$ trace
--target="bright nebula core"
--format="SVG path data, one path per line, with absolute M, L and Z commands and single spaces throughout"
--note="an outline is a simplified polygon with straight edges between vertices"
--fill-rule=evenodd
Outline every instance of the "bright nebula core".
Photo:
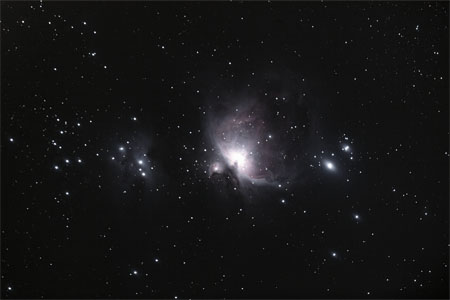
M 273 183 L 276 175 L 280 175 L 281 170 L 280 165 L 283 159 L 282 151 L 278 150 L 279 146 L 269 133 L 265 113 L 267 110 L 264 106 L 253 101 L 249 101 L 248 103 L 242 104 L 237 108 L 231 110 L 215 120 L 212 126 L 212 130 L 213 142 L 219 151 L 217 159 L 223 163 L 226 168 L 221 167 L 217 163 L 212 167 L 212 171 L 218 173 L 228 169 L 241 181 L 250 181 L 251 183 L 264 184 Z
M 229 151 L 229 153 L 225 154 L 227 158 L 229 164 L 235 167 L 239 170 L 244 172 L 248 170 L 250 166 L 249 160 L 247 158 L 248 155 L 245 150 L 241 150 L 237 149 L 238 150 L 232 149 L 234 150 Z

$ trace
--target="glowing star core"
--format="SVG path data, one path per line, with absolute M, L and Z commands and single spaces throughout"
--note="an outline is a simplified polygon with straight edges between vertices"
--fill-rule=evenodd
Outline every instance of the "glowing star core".
M 231 165 L 237 167 L 238 170 L 244 170 L 247 168 L 247 164 L 246 153 L 243 151 L 239 151 L 233 150 L 231 151 L 230 151 L 228 159 L 230 164 Z
M 335 169 L 335 165 L 330 161 L 325 161 L 324 164 L 327 169 L 331 171 L 334 171 Z

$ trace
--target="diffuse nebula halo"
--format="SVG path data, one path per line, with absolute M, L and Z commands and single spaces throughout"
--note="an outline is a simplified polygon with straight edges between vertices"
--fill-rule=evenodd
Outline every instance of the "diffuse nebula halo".
M 270 121 L 267 111 L 263 105 L 252 101 L 229 110 L 222 116 L 218 117 L 212 125 L 212 136 L 214 144 L 218 150 L 221 162 L 216 162 L 212 164 L 211 173 L 220 173 L 226 169 L 231 169 L 236 176 L 240 179 L 249 180 L 253 183 L 265 184 L 274 183 L 275 178 L 284 171 L 283 162 L 284 156 L 282 151 L 280 151 L 280 144 L 271 132 L 266 119 Z

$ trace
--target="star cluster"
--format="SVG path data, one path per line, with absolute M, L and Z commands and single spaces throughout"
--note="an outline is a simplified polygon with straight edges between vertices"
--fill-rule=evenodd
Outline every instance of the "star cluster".
M 448 70 L 448 2 L 369 2 L 365 3 L 303 2 L 266 3 L 148 2 L 63 3 L 42 1 L 38 2 L 2 2 L 1 54 L 2 58 L 2 98 L 1 298 L 424 298 L 448 298 L 449 227 Z

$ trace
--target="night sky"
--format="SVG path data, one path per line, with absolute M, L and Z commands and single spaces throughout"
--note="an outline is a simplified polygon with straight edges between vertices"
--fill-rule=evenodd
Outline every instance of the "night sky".
M 7 298 L 449 298 L 449 27 L 449 4 L 445 2 L 314 2 L 254 3 L 208 2 L 93 2 L 1 2 L 1 296 Z

